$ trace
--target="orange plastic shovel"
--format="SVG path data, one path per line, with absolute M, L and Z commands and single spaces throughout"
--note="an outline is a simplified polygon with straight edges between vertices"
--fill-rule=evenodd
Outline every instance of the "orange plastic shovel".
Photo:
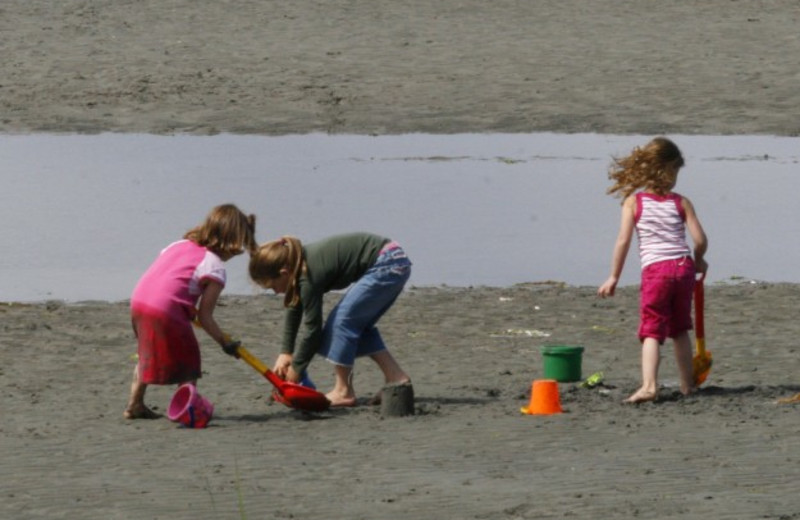
M 275 387 L 274 399 L 289 407 L 306 411 L 319 412 L 327 410 L 331 404 L 325 395 L 309 387 L 283 380 L 246 349 L 240 345 L 237 350 L 239 357 L 261 374 Z
M 694 298 L 695 310 L 695 323 L 696 351 L 693 360 L 693 373 L 695 386 L 700 386 L 707 378 L 712 365 L 712 353 L 705 348 L 704 319 L 704 291 L 703 276 L 695 284 Z

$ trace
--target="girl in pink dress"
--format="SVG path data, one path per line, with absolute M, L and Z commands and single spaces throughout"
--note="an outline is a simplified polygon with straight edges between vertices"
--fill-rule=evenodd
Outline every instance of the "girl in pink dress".
M 611 274 L 598 290 L 599 297 L 613 296 L 628 252 L 634 230 L 637 235 L 642 266 L 639 338 L 642 345 L 642 386 L 625 401 L 633 403 L 655 400 L 658 394 L 657 380 L 660 354 L 659 349 L 667 337 L 672 338 L 680 379 L 680 390 L 685 395 L 694 391 L 691 342 L 688 331 L 692 329 L 691 308 L 696 274 L 705 275 L 708 267 L 704 257 L 707 247 L 707 239 L 691 201 L 673 191 L 679 170 L 685 164 L 680 150 L 671 140 L 659 136 L 643 147 L 636 147 L 629 156 L 614 161 L 609 177 L 614 183 L 607 193 L 623 197 L 621 223 L 612 258 Z M 693 252 L 685 237 L 687 228 L 693 240 Z
M 224 262 L 237 255 L 255 250 L 255 216 L 242 213 L 235 205 L 225 204 L 214 208 L 201 225 L 187 232 L 182 240 L 172 243 L 164 249 L 140 279 L 131 296 L 131 314 L 133 328 L 138 341 L 138 362 L 134 370 L 129 401 L 123 415 L 126 419 L 155 418 L 160 417 L 144 404 L 144 395 L 148 384 L 179 384 L 196 381 L 201 375 L 201 367 L 199 345 L 191 323 L 195 318 L 210 337 L 219 343 L 227 354 L 236 356 L 237 343 L 227 342 L 225 335 L 212 317 L 218 298 L 226 283 Z

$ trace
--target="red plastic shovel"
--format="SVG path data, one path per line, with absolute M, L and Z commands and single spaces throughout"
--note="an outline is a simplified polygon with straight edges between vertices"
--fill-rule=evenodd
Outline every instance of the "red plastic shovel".
M 285 381 L 278 376 L 240 344 L 237 348 L 237 355 L 266 378 L 275 388 L 273 395 L 275 400 L 289 407 L 307 411 L 318 412 L 327 410 L 331 404 L 325 395 L 311 388 L 298 384 Z M 201 327 L 197 314 L 192 323 L 197 327 Z M 231 337 L 225 333 L 225 341 L 230 343 Z
M 274 399 L 289 407 L 305 411 L 318 412 L 327 410 L 331 404 L 325 395 L 311 388 L 299 384 L 286 381 L 280 378 L 258 359 L 242 346 L 239 346 L 237 350 L 239 357 L 261 374 L 275 387 Z
M 712 357 L 711 352 L 705 349 L 704 320 L 704 287 L 702 276 L 695 284 L 694 305 L 695 303 L 695 322 L 696 350 L 693 360 L 693 372 L 695 385 L 699 387 L 707 378 L 712 365 Z

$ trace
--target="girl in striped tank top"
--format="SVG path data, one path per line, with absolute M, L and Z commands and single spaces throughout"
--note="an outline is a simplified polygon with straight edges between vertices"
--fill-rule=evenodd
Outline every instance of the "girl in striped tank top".
M 705 276 L 708 267 L 704 257 L 707 247 L 707 239 L 693 206 L 688 199 L 672 191 L 684 161 L 679 148 L 669 139 L 657 137 L 643 147 L 636 147 L 628 157 L 614 159 L 609 174 L 613 184 L 608 190 L 609 194 L 622 198 L 622 218 L 612 257 L 611 274 L 598 290 L 598 295 L 604 297 L 613 296 L 629 249 L 634 229 L 637 235 L 642 270 L 640 300 L 640 322 L 638 334 L 642 347 L 642 386 L 625 401 L 633 403 L 656 400 L 658 394 L 658 372 L 661 346 L 667 337 L 672 339 L 680 380 L 680 390 L 685 396 L 695 391 L 692 370 L 692 350 L 689 332 L 693 327 L 691 315 L 692 299 L 696 275 Z M 693 252 L 685 237 L 687 228 L 693 242 Z

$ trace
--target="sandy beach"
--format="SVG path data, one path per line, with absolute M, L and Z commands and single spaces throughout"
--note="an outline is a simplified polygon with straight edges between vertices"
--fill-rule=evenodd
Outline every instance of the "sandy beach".
M 0 303 L 0 455 L 2 461 L 0 517 L 18 519 L 152 519 L 213 518 L 460 519 L 625 518 L 800 519 L 800 404 L 778 404 L 777 400 L 800 392 L 797 312 L 800 287 L 790 284 L 764 284 L 744 279 L 706 287 L 706 339 L 715 361 L 709 380 L 695 396 L 680 398 L 671 346 L 663 348 L 661 400 L 641 405 L 620 404 L 639 384 L 639 350 L 636 339 L 638 287 L 625 287 L 614 299 L 598 300 L 595 288 L 537 281 L 512 287 L 409 287 L 380 324 L 387 343 L 414 381 L 415 415 L 390 419 L 369 405 L 308 415 L 269 401 L 270 384 L 244 363 L 227 357 L 203 335 L 203 375 L 198 388 L 216 407 L 208 429 L 185 429 L 168 420 L 128 421 L 122 418 L 136 352 L 126 301 Z M 639 3 L 620 1 L 465 2 L 273 2 L 10 0 L 0 5 L 0 132 L 256 133 L 273 135 L 314 132 L 363 134 L 493 132 L 568 132 L 798 135 L 799 5 L 789 1 L 726 1 Z M 278 351 L 282 320 L 281 300 L 268 295 L 224 296 L 216 317 L 258 357 L 271 364 Z M 589 390 L 571 382 L 557 385 L 565 414 L 525 416 L 532 381 L 543 377 L 542 345 L 583 345 L 583 377 L 602 371 L 605 384 Z M 355 387 L 364 400 L 382 387 L 377 370 L 367 359 L 356 364 Z M 153 386 L 146 401 L 163 414 L 176 388 Z M 333 382 L 329 365 L 317 359 L 310 370 L 322 390 Z
M 620 404 L 638 385 L 639 351 L 633 336 L 638 290 L 628 287 L 612 300 L 596 300 L 593 288 L 535 285 L 506 288 L 410 288 L 385 318 L 382 330 L 394 353 L 414 379 L 415 416 L 382 418 L 379 407 L 365 406 L 309 415 L 269 402 L 270 384 L 243 362 L 230 359 L 203 337 L 204 375 L 198 387 L 216 408 L 207 430 L 185 429 L 168 420 L 126 421 L 121 418 L 134 352 L 126 303 L 3 305 L 3 365 L 0 371 L 4 419 L 0 434 L 4 460 L 2 516 L 9 518 L 419 518 L 427 517 L 496 519 L 577 517 L 652 518 L 796 518 L 800 503 L 796 491 L 800 430 L 797 405 L 778 405 L 775 400 L 799 392 L 796 308 L 798 288 L 792 285 L 742 284 L 707 288 L 707 343 L 716 360 L 709 380 L 695 397 L 678 398 L 672 349 L 664 349 L 661 402 L 634 406 Z M 532 381 L 543 377 L 542 344 L 583 345 L 583 375 L 603 371 L 606 386 L 588 390 L 571 383 L 559 384 L 563 415 L 523 416 Z M 270 363 L 276 353 L 281 321 L 281 303 L 275 296 L 226 298 L 218 314 L 223 326 L 240 334 L 251 351 Z M 376 370 L 366 359 L 356 365 L 355 388 L 366 398 L 382 386 Z M 151 386 L 147 400 L 163 414 L 175 388 Z M 316 383 L 326 389 L 332 382 L 329 366 L 319 360 L 311 366 Z
M 800 104 L 797 73 L 800 48 L 797 26 L 800 8 L 794 1 L 687 1 L 640 5 L 625 0 L 461 1 L 386 1 L 282 2 L 247 0 L 234 3 L 184 0 L 66 1 L 8 0 L 0 7 L 3 55 L 0 59 L 0 132 L 31 132 L 257 133 L 274 135 L 317 131 L 354 134 L 498 132 L 757 134 L 798 135 L 800 128 L 794 108 Z

